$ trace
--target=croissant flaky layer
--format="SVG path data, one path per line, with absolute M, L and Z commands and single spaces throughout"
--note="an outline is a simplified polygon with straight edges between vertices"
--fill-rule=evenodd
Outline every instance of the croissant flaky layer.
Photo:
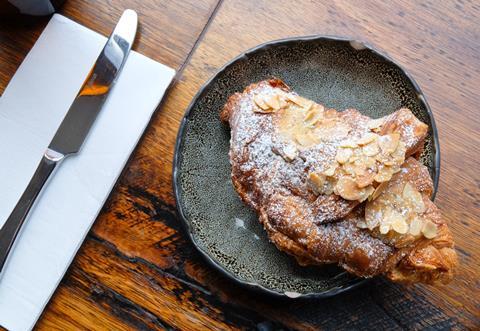
M 457 260 L 452 237 L 437 208 L 429 199 L 433 188 L 432 181 L 426 168 L 414 158 L 422 150 L 428 127 L 420 121 L 407 109 L 401 109 L 384 118 L 373 120 L 354 109 L 338 112 L 299 96 L 293 92 L 281 80 L 276 79 L 249 85 L 244 92 L 232 95 L 224 107 L 220 118 L 231 127 L 230 159 L 232 167 L 232 181 L 236 190 L 244 202 L 256 211 L 271 241 L 281 250 L 295 257 L 300 265 L 336 263 L 357 276 L 368 277 L 382 274 L 394 281 L 403 282 L 445 283 L 452 279 Z

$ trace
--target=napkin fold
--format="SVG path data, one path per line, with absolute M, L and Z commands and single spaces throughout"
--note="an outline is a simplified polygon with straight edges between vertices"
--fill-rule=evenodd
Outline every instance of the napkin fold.
M 0 283 L 0 325 L 10 330 L 27 330 L 32 328 L 64 274 L 101 209 L 115 183 L 175 74 L 174 70 L 133 51 L 129 56 L 121 73 L 79 154 L 65 159 L 48 183 L 31 212 L 17 242 Z M 30 180 L 45 150 L 106 41 L 105 37 L 60 15 L 55 14 L 11 80 L 0 100 L 0 227 L 5 222 Z

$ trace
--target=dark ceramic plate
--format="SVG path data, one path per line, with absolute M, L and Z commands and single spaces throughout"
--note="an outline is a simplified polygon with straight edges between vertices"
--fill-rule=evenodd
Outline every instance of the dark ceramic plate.
M 242 203 L 234 190 L 230 180 L 229 147 L 229 130 L 219 121 L 219 114 L 228 97 L 235 92 L 242 91 L 248 84 L 276 76 L 282 79 L 295 91 L 301 95 L 336 109 L 355 108 L 374 118 L 386 115 L 402 107 L 409 107 L 418 118 L 429 125 L 430 130 L 422 160 L 429 169 L 436 188 L 439 174 L 439 149 L 434 119 L 422 93 L 412 78 L 389 58 L 363 43 L 335 37 L 323 37 L 316 36 L 275 41 L 261 45 L 240 55 L 225 66 L 200 89 L 187 110 L 178 134 L 174 163 L 174 187 L 180 216 L 193 243 L 207 260 L 226 276 L 247 287 L 272 294 L 291 297 L 305 296 L 328 297 L 360 285 L 364 280 L 352 276 L 334 266 L 300 267 L 294 259 L 279 251 L 271 244 L 253 212 Z

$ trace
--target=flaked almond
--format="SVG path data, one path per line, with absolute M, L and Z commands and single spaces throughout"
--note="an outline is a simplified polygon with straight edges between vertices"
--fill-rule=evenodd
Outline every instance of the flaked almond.
M 325 195 L 330 195 L 334 193 L 334 188 L 333 183 L 327 180 L 325 186 L 324 184 L 324 189 L 322 193 Z
M 260 109 L 264 110 L 268 110 L 270 108 L 265 102 L 261 95 L 255 95 L 253 99 L 255 103 Z
M 420 214 L 424 212 L 425 212 L 426 209 L 425 204 L 422 196 L 422 199 L 418 200 L 417 200 L 413 203 L 413 207 L 414 211 Z
M 371 197 L 371 200 L 374 200 L 378 198 L 383 191 L 387 188 L 388 184 L 388 182 L 381 182 L 376 188 L 374 192 Z
M 286 97 L 286 99 L 290 101 L 303 108 L 307 108 L 305 107 L 307 106 L 311 107 L 312 101 L 299 96 L 294 94 L 287 94 Z
M 355 141 L 350 139 L 345 139 L 347 140 L 343 140 L 339 145 L 339 147 L 346 148 L 354 148 L 358 146 L 358 145 Z
M 389 154 L 393 153 L 396 149 L 399 143 L 400 139 L 400 135 L 397 133 L 391 133 L 380 137 L 378 141 L 379 146 L 383 153 L 388 154 Z
M 403 198 L 407 200 L 409 200 L 413 199 L 417 192 L 409 182 L 408 182 L 406 183 L 405 184 L 402 193 Z
M 267 105 L 271 108 L 275 110 L 279 110 L 280 108 L 280 102 L 278 94 L 270 94 L 272 95 L 268 95 L 264 100 Z
M 385 163 L 385 161 L 390 159 L 389 156 L 385 155 L 381 153 L 380 153 L 375 156 L 375 158 L 376 160 L 381 163 Z
M 379 223 L 377 219 L 371 219 L 366 222 L 368 230 L 372 230 L 379 226 Z
M 362 221 L 358 221 L 356 225 L 357 227 L 361 229 L 365 229 L 369 227 L 367 225 L 366 222 Z
M 432 222 L 427 220 L 423 225 L 421 232 L 427 239 L 431 239 L 437 236 L 437 225 Z
M 358 162 L 363 160 L 356 160 L 354 164 L 354 169 L 355 176 L 364 176 L 367 172 L 365 164 L 362 162 Z
M 376 141 L 374 141 L 370 143 L 364 146 L 363 145 L 362 151 L 364 155 L 369 156 L 374 156 L 378 154 L 380 150 L 379 151 L 379 147 Z
M 306 132 L 308 133 L 298 133 L 295 137 L 296 142 L 300 145 L 305 147 L 313 145 L 318 143 L 318 139 L 310 132 Z
M 347 137 L 351 129 L 347 124 L 339 122 L 336 127 L 332 128 L 334 130 L 330 130 L 332 138 L 335 140 L 343 139 L 343 138 Z
M 391 212 L 391 208 L 388 206 L 384 206 L 380 203 L 376 201 L 371 202 L 367 202 L 365 206 L 365 220 L 370 230 L 374 228 L 379 226 L 381 221 L 383 221 Z
M 423 225 L 423 223 L 421 219 L 417 217 L 414 217 L 411 221 L 409 227 L 409 233 L 413 235 L 414 236 L 418 236 L 421 232 Z
M 352 163 L 345 163 L 342 168 L 344 172 L 352 176 L 356 176 L 355 171 L 355 165 Z
M 393 174 L 394 174 L 400 171 L 401 170 L 401 166 L 395 163 L 392 167 L 391 165 L 391 167 Z
M 403 189 L 402 196 L 415 212 L 422 213 L 425 211 L 425 207 L 421 193 L 409 183 L 407 182 L 404 187 Z
M 383 218 L 381 221 L 382 223 L 389 224 L 391 225 L 396 218 L 402 217 L 402 215 L 398 213 L 395 209 L 391 208 L 386 208 L 386 209 L 383 214 Z
M 416 260 L 412 261 L 412 265 L 415 267 L 418 267 L 422 269 L 423 270 L 434 270 L 438 268 L 438 267 L 439 266 L 434 263 L 428 263 L 424 260 L 426 259 L 414 259 Z
M 334 193 L 334 190 L 333 183 L 327 180 L 322 193 L 325 195 L 330 195 Z
M 310 172 L 308 177 L 310 182 L 314 187 L 317 192 L 318 193 L 322 193 L 324 185 L 326 181 L 326 179 L 324 175 L 314 172 Z
M 394 166 L 396 164 L 395 160 L 391 159 L 384 159 L 382 163 L 387 166 Z
M 372 230 L 379 225 L 379 215 L 381 218 L 382 214 L 382 211 L 379 211 L 379 207 L 380 205 L 375 202 L 368 202 L 365 206 L 365 220 L 369 229 Z
M 373 131 L 379 131 L 380 127 L 382 126 L 385 121 L 383 118 L 378 118 L 380 119 L 373 119 L 368 122 L 368 128 Z
M 302 98 L 297 95 L 293 94 L 286 94 L 285 96 L 286 100 L 290 101 L 299 106 L 302 106 L 302 104 L 299 99 Z
M 293 161 L 297 156 L 298 152 L 297 148 L 292 144 L 289 144 L 283 148 L 283 155 L 285 160 L 289 162 Z
M 356 141 L 358 145 L 362 146 L 365 145 L 366 145 L 378 139 L 378 135 L 373 133 L 368 132 L 365 134 Z
M 343 164 L 347 162 L 353 154 L 353 151 L 349 148 L 339 148 L 337 151 L 336 157 L 336 161 L 341 164 Z
M 391 228 L 390 224 L 386 224 L 382 223 L 379 228 L 380 233 L 384 235 L 388 233 L 390 230 L 390 226 Z
M 389 167 L 383 166 L 385 167 L 380 168 L 377 174 L 374 178 L 375 181 L 379 183 L 386 182 L 390 180 L 393 174 L 393 170 Z
M 360 160 L 360 157 L 355 155 L 353 155 L 348 161 L 348 162 L 353 164 L 358 160 Z
M 329 177 L 333 176 L 337 167 L 337 166 L 338 165 L 334 164 L 332 165 L 323 172 L 324 175 Z
M 366 168 L 371 169 L 376 171 L 377 167 L 376 166 L 376 160 L 372 157 L 366 157 L 368 158 L 364 158 L 364 163 L 366 167 Z
M 373 193 L 375 189 L 374 190 L 373 186 L 368 186 L 362 189 L 361 198 L 360 197 L 359 201 L 362 202 L 368 199 Z
M 403 141 L 399 141 L 398 145 L 394 152 L 391 155 L 396 162 L 400 164 L 402 164 L 403 163 L 405 159 L 406 147 L 405 143 Z
M 309 102 L 307 102 L 303 105 L 304 111 L 308 111 L 314 108 L 313 105 L 314 107 L 314 102 L 309 100 L 307 101 Z
M 306 114 L 304 120 L 305 124 L 309 126 L 314 126 L 318 121 L 322 119 L 322 113 L 317 107 L 310 109 Z
M 343 132 L 342 127 L 335 128 L 337 127 L 325 128 L 323 126 L 323 119 L 321 124 L 319 126 L 317 122 L 317 127 L 313 130 L 314 134 L 322 141 L 327 142 L 332 142 L 336 140 L 340 136 L 344 136 L 348 135 L 348 131 L 344 131 Z
M 398 233 L 401 234 L 406 234 L 409 229 L 408 225 L 403 217 L 401 215 L 400 218 L 397 214 L 397 217 L 392 221 L 391 225 L 393 230 Z
M 288 105 L 287 101 L 285 100 L 284 96 L 279 96 L 279 100 L 280 106 L 281 109 L 286 108 Z
M 360 200 L 362 197 L 362 189 L 360 189 L 357 185 L 354 180 L 348 177 L 343 177 L 338 180 L 338 181 L 335 188 L 336 188 L 336 192 L 343 198 L 347 200 Z
M 357 166 L 361 166 L 365 168 L 366 168 L 365 161 L 365 157 L 364 159 L 363 155 L 358 155 L 355 149 L 354 155 L 358 156 L 352 163 Z
M 373 182 L 373 178 L 376 175 L 370 172 L 365 172 L 363 175 L 359 176 L 357 176 L 356 181 L 357 184 L 359 188 L 364 188 L 372 184 Z

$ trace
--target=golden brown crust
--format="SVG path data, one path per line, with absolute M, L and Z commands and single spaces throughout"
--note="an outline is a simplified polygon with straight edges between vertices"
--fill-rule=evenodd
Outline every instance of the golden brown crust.
M 431 222 L 437 226 L 437 234 L 433 239 L 428 239 L 423 236 L 415 237 L 408 235 L 399 235 L 394 233 L 382 238 L 385 243 L 397 248 L 386 264 L 385 273 L 387 277 L 394 281 L 407 283 L 420 282 L 432 284 L 437 282 L 448 283 L 453 277 L 457 262 L 453 239 L 450 232 L 441 215 L 439 210 L 429 198 L 433 190 L 433 184 L 429 175 L 427 168 L 414 158 L 408 158 L 402 167 L 402 171 L 395 175 L 389 183 L 389 188 L 400 184 L 409 183 L 422 195 L 422 199 L 425 209 L 421 214 L 421 218 L 425 221 Z
M 273 243 L 281 250 L 295 257 L 301 265 L 329 263 L 337 263 L 348 271 L 360 276 L 367 277 L 382 274 L 395 281 L 432 283 L 438 281 L 445 282 L 452 278 L 456 257 L 451 236 L 436 207 L 428 200 L 433 188 L 428 172 L 424 166 L 411 157 L 394 178 L 408 179 L 423 196 L 427 210 L 423 216 L 438 225 L 438 235 L 433 239 L 418 239 L 407 241 L 401 246 L 401 239 L 378 235 L 367 229 L 361 229 L 356 225 L 365 221 L 363 206 L 357 200 L 346 200 L 335 194 L 319 194 L 313 190 L 306 176 L 316 167 L 324 172 L 335 158 L 336 149 L 342 136 L 336 137 L 337 131 L 328 131 L 323 140 L 312 143 L 308 136 L 298 136 L 298 128 L 292 126 L 296 119 L 286 122 L 287 126 L 282 122 L 286 115 L 277 100 L 268 99 L 278 93 L 293 103 L 307 103 L 304 108 L 323 107 L 297 96 L 281 80 L 275 79 L 254 84 L 247 87 L 243 93 L 236 93 L 230 97 L 221 114 L 222 121 L 230 125 L 232 132 L 230 155 L 232 170 L 232 181 L 236 190 L 244 202 L 258 212 L 260 220 Z M 383 135 L 393 132 L 398 133 L 405 148 L 405 156 L 413 155 L 421 150 L 428 127 L 416 119 L 408 109 L 402 109 L 381 120 L 378 131 Z M 322 113 L 326 120 L 341 124 L 343 132 L 358 137 L 364 135 L 371 120 L 354 109 L 338 112 L 332 109 L 325 109 Z M 292 150 L 282 135 L 294 139 L 302 146 Z M 255 99 L 256 95 L 266 96 L 261 100 Z M 267 100 L 271 107 L 264 105 L 262 100 Z

